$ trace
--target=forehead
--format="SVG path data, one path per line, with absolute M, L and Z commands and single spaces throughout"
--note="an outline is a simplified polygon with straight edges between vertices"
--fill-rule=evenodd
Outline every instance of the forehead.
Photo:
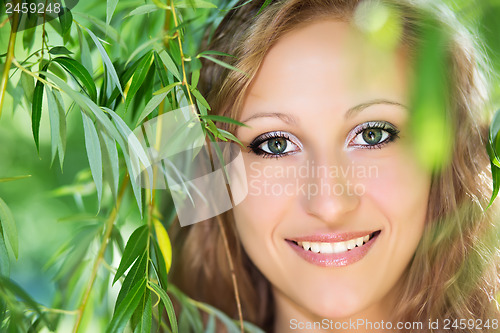
M 283 35 L 268 52 L 247 93 L 246 101 L 240 118 L 244 118 L 261 103 L 280 103 L 285 109 L 287 104 L 293 107 L 322 108 L 327 104 L 331 105 L 336 104 L 344 108 L 378 98 L 394 99 L 402 104 L 407 104 L 407 60 L 403 49 L 389 49 L 380 47 L 349 23 L 331 20 L 323 20 L 301 26 Z

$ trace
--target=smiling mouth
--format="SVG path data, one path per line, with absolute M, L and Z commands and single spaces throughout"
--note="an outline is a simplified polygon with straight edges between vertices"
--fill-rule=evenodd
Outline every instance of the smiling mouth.
M 309 252 L 323 254 L 335 254 L 340 253 L 349 252 L 357 248 L 360 248 L 369 242 L 374 238 L 379 235 L 381 231 L 379 230 L 372 233 L 359 237 L 350 239 L 345 241 L 335 242 L 320 242 L 304 241 L 300 241 L 288 240 L 291 242 Z

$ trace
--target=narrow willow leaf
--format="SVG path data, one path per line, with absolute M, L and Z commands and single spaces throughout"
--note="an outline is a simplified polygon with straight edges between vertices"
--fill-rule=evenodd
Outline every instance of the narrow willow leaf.
M 89 29 L 85 28 L 89 35 L 91 37 L 95 44 L 98 50 L 101 55 L 102 60 L 108 72 L 109 73 L 114 84 L 119 90 L 122 95 L 123 95 L 123 91 L 116 71 L 107 53 L 103 47 L 101 43 L 95 34 L 90 31 Z
M 144 253 L 147 245 L 148 229 L 146 225 L 143 225 L 135 230 L 130 237 L 125 247 L 120 264 L 114 277 L 113 284 L 117 281 L 140 255 Z
M 207 101 L 206 100 L 197 89 L 192 89 L 191 87 L 191 91 L 196 99 L 209 110 L 211 110 L 211 108 Z
M 139 126 L 146 117 L 154 111 L 165 98 L 167 96 L 168 92 L 164 92 L 164 93 L 157 95 L 153 96 L 150 101 L 149 101 L 140 115 L 138 120 L 135 127 Z
M 228 333 L 241 333 L 240 329 L 236 323 L 228 316 L 225 313 L 210 305 L 205 303 L 201 303 L 200 306 L 201 310 L 202 310 L 210 314 L 214 314 L 225 326 L 227 330 Z
M 21 85 L 23 89 L 25 95 L 29 103 L 30 101 L 30 104 L 33 100 L 34 91 L 35 87 L 34 78 L 28 74 L 26 72 L 22 71 L 20 79 L 21 81 Z
M 73 20 L 73 16 L 70 10 L 66 8 L 63 8 L 64 12 L 59 17 L 59 19 L 61 27 L 61 35 L 63 36 L 70 32 L 71 27 Z
M 173 333 L 178 333 L 178 330 L 177 321 L 173 305 L 170 299 L 170 298 L 164 290 L 154 283 L 150 282 L 149 281 L 148 285 L 155 290 L 158 295 L 160 295 L 160 297 L 162 301 L 165 306 L 170 323 L 172 330 Z
M 269 6 L 272 1 L 273 0 L 265 0 L 265 1 L 259 10 L 257 14 L 258 15 L 267 7 Z
M 58 90 L 51 90 L 55 97 L 57 109 L 59 113 L 59 134 L 58 147 L 58 151 L 60 166 L 61 170 L 63 170 L 63 164 L 65 155 L 66 145 L 66 140 L 67 124 L 65 111 L 64 107 L 64 103 L 61 95 Z
M 130 269 L 123 281 L 122 286 L 116 300 L 115 307 L 115 312 L 121 304 L 131 289 L 137 282 L 146 277 L 146 267 L 148 263 L 147 252 L 148 251 L 144 251 L 144 252 L 136 261 Z
M 42 111 L 43 97 L 44 84 L 40 81 L 37 81 L 33 95 L 32 112 L 32 130 L 36 147 L 39 153 L 39 135 L 41 115 Z
M 186 0 L 175 1 L 175 7 L 180 8 L 216 8 L 218 7 L 214 4 L 208 1 L 204 0 L 190 0 L 184 1 Z
M 51 89 L 47 87 L 45 91 L 46 95 L 49 113 L 51 133 L 51 163 L 52 165 L 58 149 L 60 137 L 60 129 L 59 127 L 60 123 L 58 106 L 56 104 L 55 98 Z
M 249 127 L 249 126 L 245 124 L 231 118 L 223 116 L 217 115 L 201 115 L 200 118 L 217 122 L 229 123 L 232 124 L 245 127 Z
M 164 260 L 166 265 L 166 270 L 168 274 L 171 266 L 172 258 L 172 249 L 170 240 L 168 234 L 163 225 L 157 218 L 153 220 L 159 247 Z
M 154 51 L 154 59 L 156 70 L 157 73 L 160 79 L 162 87 L 163 86 L 167 86 L 169 81 L 168 78 L 167 73 L 159 55 L 158 52 Z
M 140 320 L 135 328 L 134 333 L 151 333 L 152 319 L 152 307 L 151 294 L 149 288 L 144 294 L 142 299 L 136 311 L 140 314 Z
M 3 276 L 8 277 L 10 274 L 10 262 L 9 257 L 6 246 L 4 236 L 3 234 L 1 224 L 0 227 L 0 276 Z
M 13 181 L 21 179 L 23 179 L 31 177 L 31 175 L 22 175 L 24 176 L 19 176 L 3 178 L 0 178 L 0 183 L 5 182 Z
M 77 78 L 83 85 L 86 88 L 91 100 L 96 101 L 97 99 L 97 90 L 94 81 L 92 77 L 89 73 L 84 66 L 75 60 L 67 57 L 59 57 L 52 60 L 58 63 L 70 73 Z
M 245 75 L 249 75 L 248 74 L 241 70 L 225 62 L 215 58 L 208 55 L 200 55 L 200 57 L 205 58 L 223 67 L 239 72 Z
M 102 183 L 102 157 L 98 135 L 94 123 L 90 117 L 83 111 L 81 112 L 83 121 L 85 137 L 85 144 L 90 167 L 91 171 L 96 187 L 98 198 L 99 207 L 101 201 L 103 184 Z
M 169 72 L 173 74 L 179 81 L 182 81 L 179 71 L 176 65 L 166 50 L 162 50 L 161 49 L 157 50 L 159 56 L 165 66 Z
M 193 71 L 191 79 L 191 85 L 192 89 L 196 89 L 199 81 L 200 74 L 200 70 L 196 70 L 194 71 Z
M 125 18 L 136 15 L 141 15 L 153 12 L 158 10 L 159 9 L 157 5 L 149 4 L 145 5 L 143 5 L 135 9 L 128 14 L 123 18 Z
M 123 138 L 127 140 L 128 146 L 130 151 L 133 155 L 134 160 L 131 162 L 137 162 L 141 164 L 143 168 L 147 168 L 147 176 L 150 184 L 154 184 L 153 179 L 152 171 L 150 166 L 151 164 L 147 155 L 144 149 L 138 139 L 135 135 L 126 124 L 120 116 L 119 116 L 113 111 L 109 109 L 105 108 L 112 118 Z M 131 175 L 138 176 L 138 174 L 136 174 L 139 170 L 132 171 Z M 138 179 L 132 179 L 131 182 L 139 183 Z M 152 185 L 151 188 L 152 191 Z
M 137 307 L 145 291 L 146 285 L 146 279 L 144 278 L 137 282 L 127 295 L 120 305 L 116 310 L 111 321 L 108 326 L 106 332 L 109 333 L 122 332 L 126 325 L 128 321 Z
M 204 55 L 212 55 L 225 56 L 229 57 L 236 58 L 236 57 L 227 53 L 222 52 L 218 51 L 210 50 L 206 50 L 208 51 L 204 51 L 198 54 L 197 57 L 198 58 Z
M 0 197 L 0 219 L 1 225 L 5 235 L 5 237 L 10 245 L 11 248 L 16 259 L 18 258 L 18 236 L 17 229 L 12 212 L 4 201 Z
M 77 28 L 79 40 L 81 55 L 81 62 L 83 65 L 91 75 L 93 74 L 93 70 L 92 59 L 90 54 L 90 50 L 86 39 L 82 32 L 80 27 L 77 24 Z
M 50 54 L 57 55 L 70 55 L 73 53 L 66 48 L 67 47 L 61 46 L 57 46 L 52 48 L 49 51 Z
M 102 129 L 102 125 L 101 127 L 98 132 L 101 144 L 101 149 L 103 153 L 103 164 L 104 168 L 103 170 L 106 177 L 110 186 L 113 197 L 117 201 L 117 196 L 119 180 L 119 160 L 116 142 Z
M 218 132 L 224 137 L 233 141 L 234 141 L 242 146 L 244 146 L 242 142 L 231 133 L 225 130 L 221 129 L 218 128 Z
M 131 79 L 132 81 L 130 85 L 129 89 L 126 95 L 125 110 L 127 110 L 132 100 L 137 92 L 144 81 L 153 61 L 153 55 L 150 51 L 140 60 L 133 75 Z
M 106 24 L 109 25 L 118 2 L 118 0 L 107 0 L 106 19 Z
M 182 82 L 173 82 L 167 86 L 160 89 L 154 92 L 153 95 L 163 94 L 166 93 L 170 92 L 173 88 L 182 84 Z
M 211 315 L 210 313 L 209 318 L 206 328 L 204 332 L 207 333 L 216 333 L 215 326 L 215 317 L 212 313 Z

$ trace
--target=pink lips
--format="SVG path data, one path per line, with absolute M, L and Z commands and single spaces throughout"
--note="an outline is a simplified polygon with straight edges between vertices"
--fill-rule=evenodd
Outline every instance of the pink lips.
M 296 252 L 302 258 L 310 263 L 324 267 L 338 267 L 350 265 L 362 259 L 371 248 L 378 238 L 381 231 L 369 232 L 357 232 L 338 234 L 320 234 L 303 237 L 293 238 L 293 240 L 287 240 L 287 242 Z M 345 252 L 337 253 L 316 253 L 309 250 L 304 250 L 303 246 L 299 246 L 296 242 L 330 242 L 328 243 L 345 241 L 368 235 L 371 235 L 370 240 L 361 246 L 352 249 Z

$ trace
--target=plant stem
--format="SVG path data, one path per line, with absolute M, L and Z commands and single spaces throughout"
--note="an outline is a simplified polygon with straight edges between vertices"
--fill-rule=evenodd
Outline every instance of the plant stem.
M 16 30 L 18 25 L 19 17 L 19 12 L 14 12 L 12 18 L 11 32 L 10 33 L 7 54 L 5 63 L 4 68 L 0 82 L 0 117 L 2 113 L 4 99 L 5 97 L 10 68 L 12 61 L 14 57 L 14 51 L 16 39 Z M 13 5 L 17 4 L 20 0 L 14 0 Z
M 116 204 L 107 220 L 106 226 L 106 230 L 101 243 L 100 249 L 93 267 L 90 279 L 89 281 L 80 306 L 77 311 L 78 313 L 73 332 L 77 333 L 81 323 L 86 306 L 88 302 L 93 285 L 97 276 L 97 273 L 105 252 L 114 224 L 115 220 L 121 204 L 129 179 L 128 173 L 125 177 L 119 192 L 119 195 Z

